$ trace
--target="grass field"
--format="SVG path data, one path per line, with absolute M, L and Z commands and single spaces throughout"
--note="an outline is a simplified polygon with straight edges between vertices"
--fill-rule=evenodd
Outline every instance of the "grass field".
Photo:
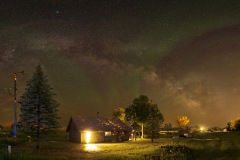
M 240 159 L 240 132 L 224 132 L 202 133 L 198 134 L 195 138 L 178 139 L 170 138 L 173 135 L 164 135 L 153 143 L 148 139 L 118 143 L 109 143 L 87 144 L 77 144 L 68 142 L 67 133 L 63 130 L 58 130 L 46 135 L 41 135 L 40 150 L 36 150 L 36 143 L 34 135 L 19 133 L 16 141 L 16 145 L 13 144 L 13 140 L 5 133 L 1 131 L 0 140 L 0 159 L 37 159 L 82 159 L 105 160 L 146 159 L 154 159 L 154 155 L 167 159 L 175 159 L 218 160 L 233 160 Z M 176 150 L 176 146 L 186 147 L 190 151 L 188 156 L 181 156 L 177 158 L 176 157 L 183 154 Z M 12 151 L 11 155 L 8 154 L 7 149 L 7 145 L 12 145 L 11 151 Z M 170 147 L 170 150 L 165 149 L 161 146 Z M 28 136 L 32 137 L 30 143 Z

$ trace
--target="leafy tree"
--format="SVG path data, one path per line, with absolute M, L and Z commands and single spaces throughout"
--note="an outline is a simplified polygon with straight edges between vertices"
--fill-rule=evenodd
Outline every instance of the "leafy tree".
M 119 108 L 114 110 L 112 115 L 114 115 L 112 116 L 118 118 L 122 121 L 126 120 L 125 119 L 125 109 L 123 108 Z
M 155 104 L 153 105 L 151 105 L 149 109 L 149 114 L 148 119 L 145 125 L 152 141 L 153 143 L 154 138 L 156 138 L 159 133 L 160 129 L 160 127 L 162 124 L 164 120 L 164 118 L 162 114 L 158 109 L 157 105 Z
M 231 120 L 233 121 L 228 122 L 227 125 L 227 129 L 228 131 L 232 131 L 236 130 L 235 127 L 235 121 Z
M 190 120 L 187 116 L 179 116 L 176 121 L 180 128 L 180 134 L 182 134 L 187 131 L 187 125 L 189 124 Z
M 239 118 L 235 120 L 235 124 L 234 127 L 235 125 L 235 130 L 238 131 L 240 130 L 240 118 Z
M 240 129 L 240 118 L 236 118 L 238 119 L 232 120 L 231 121 L 227 123 L 227 130 L 230 131 L 239 131 Z
M 177 119 L 177 123 L 179 126 L 180 127 L 186 127 L 190 121 L 190 119 L 186 116 L 179 116 Z
M 150 123 L 151 118 L 154 117 L 152 113 L 153 109 L 158 110 L 157 107 L 157 105 L 153 104 L 152 103 L 146 95 L 140 95 L 139 97 L 134 99 L 131 105 L 129 105 L 126 109 L 125 107 L 126 120 L 129 121 L 131 120 L 135 122 L 140 123 L 142 124 L 142 139 L 143 137 L 143 124 L 149 122 Z
M 38 65 L 32 77 L 27 83 L 27 87 L 25 88 L 25 92 L 21 97 L 20 101 L 18 102 L 21 104 L 20 111 L 21 109 L 20 119 L 19 123 L 21 127 L 25 129 L 25 128 L 38 129 L 48 129 L 55 128 L 60 126 L 58 120 L 60 118 L 58 112 L 58 108 L 59 104 L 58 102 L 54 100 L 55 93 L 51 90 L 53 90 L 48 83 L 48 79 L 47 78 L 44 74 L 40 65 Z

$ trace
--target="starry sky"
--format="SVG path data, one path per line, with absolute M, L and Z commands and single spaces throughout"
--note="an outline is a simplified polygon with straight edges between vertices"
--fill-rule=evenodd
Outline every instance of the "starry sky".
M 56 98 L 61 104 L 59 110 L 62 118 L 60 121 L 63 126 L 67 124 L 71 115 L 94 116 L 100 111 L 100 116 L 110 117 L 114 109 L 121 107 L 126 107 L 131 104 L 132 100 L 141 94 L 145 94 L 157 104 L 165 119 L 165 123 L 172 123 L 176 125 L 175 120 L 177 116 L 186 115 L 191 119 L 190 125 L 203 125 L 211 127 L 216 126 L 224 127 L 231 120 L 239 117 L 240 93 L 240 3 L 234 0 L 151 0 L 147 1 L 141 0 L 53 0 L 40 1 L 36 0 L 13 0 L 0 3 L 0 125 L 13 120 L 13 98 L 6 88 L 13 88 L 13 73 L 24 70 L 24 74 L 18 74 L 18 98 L 23 94 L 26 82 L 31 76 L 37 65 L 41 64 L 50 84 L 57 94 Z

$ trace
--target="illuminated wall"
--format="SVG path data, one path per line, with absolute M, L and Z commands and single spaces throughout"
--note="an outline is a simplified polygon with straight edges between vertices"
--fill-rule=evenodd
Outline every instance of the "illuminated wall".
M 105 132 L 100 132 L 102 131 L 97 132 L 83 131 L 85 132 L 81 132 L 81 137 L 80 135 L 81 139 L 81 143 L 91 143 L 104 142 Z

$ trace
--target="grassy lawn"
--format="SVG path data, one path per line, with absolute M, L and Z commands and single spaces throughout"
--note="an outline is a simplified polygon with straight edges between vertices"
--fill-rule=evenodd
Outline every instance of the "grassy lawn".
M 145 155 L 158 155 L 166 158 L 167 157 L 171 159 L 171 155 L 175 155 L 178 153 L 173 149 L 167 150 L 161 146 L 183 146 L 191 150 L 190 157 L 182 157 L 182 159 L 212 160 L 219 159 L 223 160 L 240 159 L 240 132 L 224 132 L 204 133 L 198 134 L 196 138 L 191 138 L 181 139 L 169 138 L 173 135 L 165 135 L 158 139 L 153 143 L 148 139 L 118 143 L 109 143 L 87 144 L 77 144 L 68 142 L 67 133 L 63 130 L 59 130 L 48 134 L 41 136 L 40 147 L 40 151 L 36 150 L 36 144 L 34 135 L 31 135 L 31 142 L 29 142 L 28 134 L 18 133 L 18 136 L 16 140 L 16 145 L 13 145 L 12 138 L 8 137 L 8 135 L 1 132 L 0 141 L 1 148 L 0 153 L 0 159 L 48 159 L 84 159 L 103 160 L 107 159 L 112 160 L 119 159 L 117 160 L 136 159 L 145 159 Z M 12 154 L 7 156 L 6 145 L 12 144 Z

